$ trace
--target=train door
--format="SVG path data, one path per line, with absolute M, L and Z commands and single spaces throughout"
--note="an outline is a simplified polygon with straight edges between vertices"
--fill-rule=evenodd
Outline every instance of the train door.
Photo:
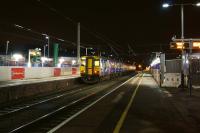
M 86 62 L 86 71 L 87 75 L 93 75 L 94 67 L 94 58 L 90 57 L 87 57 Z

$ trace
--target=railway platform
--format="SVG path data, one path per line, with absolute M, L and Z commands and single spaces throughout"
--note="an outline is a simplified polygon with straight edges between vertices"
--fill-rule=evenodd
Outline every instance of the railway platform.
M 54 81 L 62 80 L 71 79 L 79 78 L 81 76 L 77 75 L 70 75 L 68 76 L 53 77 L 41 78 L 27 79 L 19 80 L 21 79 L 16 80 L 0 81 L 0 88 L 11 86 L 25 85 L 37 83 L 47 82 Z
M 73 133 L 120 133 L 130 133 L 134 132 L 139 133 L 175 133 L 179 132 L 186 133 L 197 133 L 198 129 L 194 123 L 190 122 L 186 116 L 182 115 L 183 113 L 179 108 L 175 105 L 172 99 L 173 95 L 166 93 L 166 90 L 158 86 L 155 81 L 150 74 L 145 74 L 145 73 L 136 76 L 128 80 L 128 81 L 116 88 L 110 93 L 105 95 L 100 99 L 77 113 L 64 121 L 59 125 L 53 128 L 50 132 L 62 133 L 66 132 Z
M 27 99 L 40 95 L 42 95 L 57 91 L 69 89 L 80 82 L 79 81 L 80 76 L 78 75 L 70 75 L 68 76 L 50 77 L 46 78 L 42 78 L 26 79 L 21 80 L 19 79 L 15 80 L 1 81 L 0 84 L 0 105 L 2 106 L 15 102 L 19 100 L 23 100 L 29 98 Z

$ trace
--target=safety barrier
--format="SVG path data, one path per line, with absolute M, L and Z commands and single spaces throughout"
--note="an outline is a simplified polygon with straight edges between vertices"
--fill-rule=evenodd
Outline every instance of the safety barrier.
M 180 86 L 181 82 L 181 74 L 179 73 L 165 73 L 164 76 L 164 80 L 162 86 L 163 87 L 176 87 Z
M 64 67 L 60 68 L 48 67 L 15 67 L 17 66 L 13 67 L 14 66 L 10 67 L 3 66 L 1 67 L 0 68 L 0 81 L 4 81 L 20 79 L 26 79 L 43 78 L 53 77 L 64 76 L 76 76 L 80 75 L 80 72 L 78 67 Z

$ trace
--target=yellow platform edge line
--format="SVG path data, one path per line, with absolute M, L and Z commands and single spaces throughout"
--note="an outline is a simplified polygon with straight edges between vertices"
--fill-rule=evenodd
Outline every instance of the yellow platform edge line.
M 129 110 L 132 104 L 137 92 L 140 85 L 142 81 L 143 75 L 142 75 L 141 79 L 134 92 L 133 95 L 132 95 L 130 100 L 128 104 L 122 114 L 118 122 L 117 123 L 117 124 L 114 129 L 113 133 L 119 133 L 122 126 L 126 117 Z

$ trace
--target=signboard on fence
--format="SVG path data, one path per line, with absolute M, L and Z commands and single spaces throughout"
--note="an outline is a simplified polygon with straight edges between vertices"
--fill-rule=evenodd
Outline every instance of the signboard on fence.
M 54 68 L 54 76 L 57 77 L 61 75 L 61 69 L 59 68 Z
M 77 73 L 77 68 L 72 68 L 72 75 L 76 75 Z
M 11 68 L 11 77 L 12 81 L 14 79 L 24 79 L 25 75 L 25 69 L 23 68 Z

